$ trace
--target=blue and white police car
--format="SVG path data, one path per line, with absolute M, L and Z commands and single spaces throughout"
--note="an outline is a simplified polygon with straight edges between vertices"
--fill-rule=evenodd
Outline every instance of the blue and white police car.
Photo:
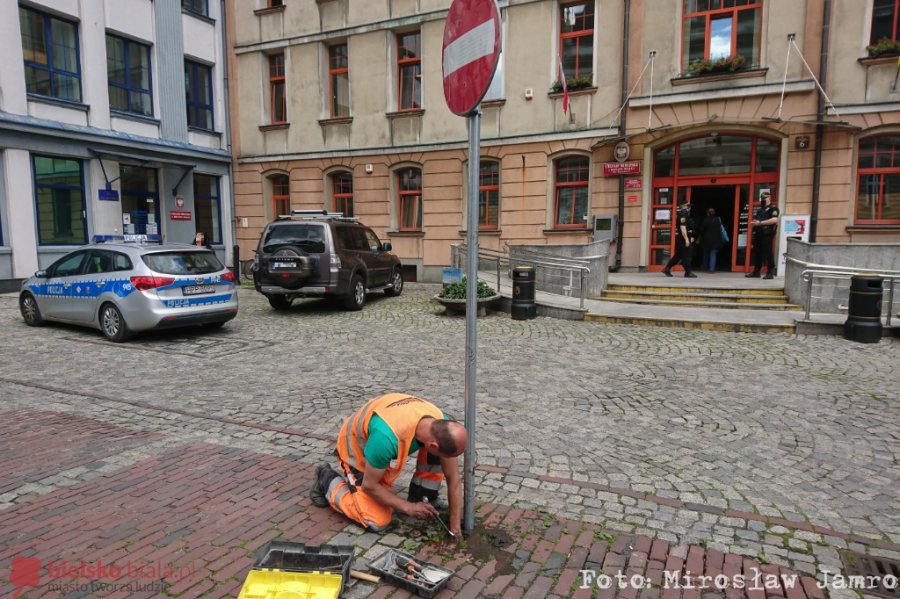
M 239 308 L 233 273 L 226 268 L 208 248 L 183 244 L 160 244 L 157 236 L 95 236 L 92 244 L 75 250 L 23 282 L 19 299 L 21 315 L 28 326 L 39 326 L 48 320 L 99 328 L 108 339 L 117 342 L 126 341 L 134 332 L 197 325 L 219 327 L 235 317 Z

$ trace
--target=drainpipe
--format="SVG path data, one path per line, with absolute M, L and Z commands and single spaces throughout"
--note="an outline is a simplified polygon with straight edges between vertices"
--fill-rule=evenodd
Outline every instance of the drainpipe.
M 825 95 L 820 90 L 818 100 L 817 121 L 815 137 L 815 151 L 810 230 L 809 241 L 814 244 L 816 239 L 820 194 L 822 159 L 822 145 L 824 133 L 824 127 L 823 123 L 826 116 Z M 822 89 L 825 89 L 827 76 L 827 63 L 830 28 L 830 17 L 832 0 L 825 0 L 823 11 L 822 40 L 820 63 L 820 82 Z
M 623 47 L 621 100 L 620 104 L 624 107 L 621 113 L 619 128 L 620 138 L 625 139 L 626 135 L 627 107 L 624 106 L 628 96 L 628 67 L 629 55 L 628 46 L 629 42 L 630 0 L 625 0 L 624 7 Z M 616 251 L 614 265 L 608 269 L 612 272 L 616 272 L 621 268 L 624 224 L 625 198 L 625 192 L 624 175 L 620 175 L 618 185 L 618 210 Z
M 233 160 L 232 148 L 229 85 L 230 87 L 229 70 L 230 54 L 228 44 L 228 24 L 226 20 L 226 0 L 220 0 L 220 12 L 222 35 L 223 69 L 223 90 L 224 100 L 226 145 L 229 155 L 228 174 L 231 184 L 230 203 L 232 251 L 232 263 L 236 281 L 240 283 L 240 251 L 236 236 L 237 230 L 234 195 Z

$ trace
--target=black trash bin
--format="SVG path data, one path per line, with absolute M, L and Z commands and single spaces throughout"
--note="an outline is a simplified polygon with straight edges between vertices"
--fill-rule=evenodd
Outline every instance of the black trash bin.
M 535 270 L 533 266 L 520 266 L 513 269 L 513 291 L 511 309 L 511 315 L 514 320 L 526 320 L 536 318 L 535 293 Z
M 848 317 L 844 326 L 844 337 L 849 340 L 865 343 L 876 343 L 881 340 L 883 331 L 881 319 L 883 291 L 883 277 L 874 276 L 855 275 L 851 279 L 849 298 Z

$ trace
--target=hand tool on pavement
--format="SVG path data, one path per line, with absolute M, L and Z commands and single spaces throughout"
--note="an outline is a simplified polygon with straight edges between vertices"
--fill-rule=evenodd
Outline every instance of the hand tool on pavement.
M 444 523 L 439 514 L 435 514 L 434 518 L 435 517 L 442 525 L 450 535 L 452 537 L 455 539 L 457 535 L 450 530 L 448 526 Z M 424 497 L 423 500 L 426 503 L 430 503 L 427 497 Z
M 350 576 L 353 578 L 377 584 L 381 581 L 380 577 L 376 576 L 366 573 L 351 569 L 350 572 Z

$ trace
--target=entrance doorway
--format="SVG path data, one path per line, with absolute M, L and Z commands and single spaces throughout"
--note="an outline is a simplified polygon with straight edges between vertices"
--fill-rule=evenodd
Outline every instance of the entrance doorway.
M 676 207 L 687 200 L 691 206 L 691 213 L 698 230 L 709 208 L 714 209 L 728 232 L 729 240 L 717 253 L 717 271 L 745 272 L 752 269 L 748 233 L 750 216 L 759 204 L 759 197 L 767 193 L 777 206 L 775 192 L 778 186 L 780 142 L 746 134 L 713 132 L 704 136 L 686 139 L 654 151 L 653 188 L 650 213 L 649 270 L 661 270 L 674 250 Z M 695 251 L 694 266 L 698 268 L 702 261 L 702 252 Z
M 732 271 L 732 248 L 734 243 L 731 233 L 734 229 L 735 219 L 735 196 L 738 185 L 714 185 L 712 186 L 699 186 L 691 188 L 691 215 L 695 223 L 696 230 L 699 240 L 700 228 L 710 209 L 714 210 L 729 233 L 729 241 L 718 251 L 716 269 L 718 271 Z M 703 247 L 698 247 L 695 253 L 692 265 L 695 270 L 699 270 L 702 263 Z

